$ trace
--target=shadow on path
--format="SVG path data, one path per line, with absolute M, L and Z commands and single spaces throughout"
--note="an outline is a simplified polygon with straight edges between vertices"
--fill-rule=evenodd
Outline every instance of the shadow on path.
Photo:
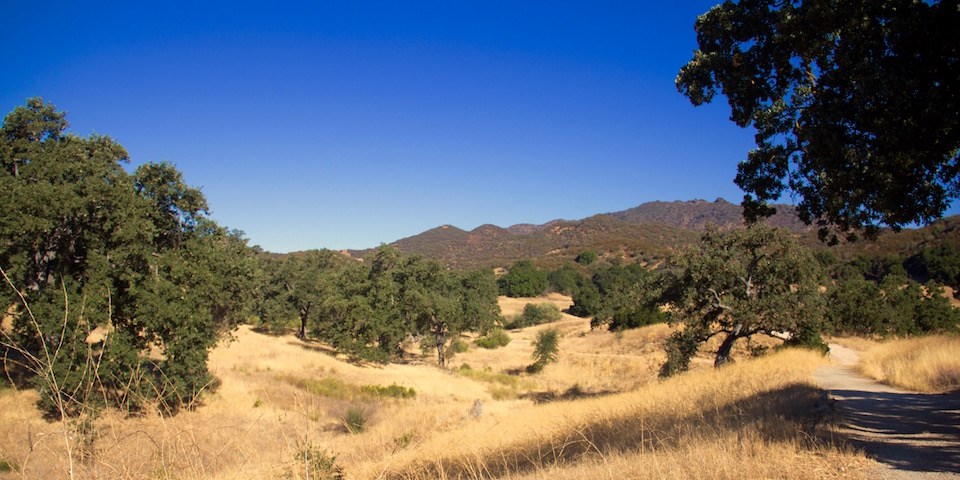
M 838 409 L 842 416 L 841 430 L 855 446 L 864 450 L 867 455 L 898 470 L 960 473 L 960 395 L 954 394 L 937 395 L 833 389 L 830 394 L 838 401 Z
M 871 457 L 897 471 L 906 472 L 934 472 L 960 474 L 960 392 L 945 394 L 924 394 L 902 391 L 861 376 L 854 368 L 858 360 L 856 352 L 831 343 L 831 356 L 840 363 L 821 368 L 814 375 L 814 380 L 836 400 L 835 407 L 839 414 L 839 433 Z

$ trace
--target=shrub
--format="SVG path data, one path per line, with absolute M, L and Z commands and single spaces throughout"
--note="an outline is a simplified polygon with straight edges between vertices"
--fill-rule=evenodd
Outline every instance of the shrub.
M 406 398 L 413 398 L 417 395 L 415 389 L 395 384 L 392 384 L 388 386 L 372 385 L 368 385 L 361 387 L 361 391 L 368 394 L 379 397 Z
M 479 347 L 489 349 L 494 349 L 508 345 L 511 340 L 508 334 L 502 329 L 497 328 L 491 331 L 485 336 L 477 338 L 474 343 Z
M 303 466 L 296 469 L 308 472 L 308 478 L 320 480 L 340 480 L 344 478 L 344 474 L 342 468 L 336 464 L 336 455 L 329 454 L 325 451 L 308 444 L 296 453 L 296 461 Z
M 368 421 L 367 414 L 362 409 L 355 407 L 349 407 L 346 411 L 342 420 L 344 426 L 349 433 L 356 434 L 363 432 Z
M 452 342 L 450 346 L 450 350 L 454 353 L 464 353 L 469 351 L 469 344 L 460 339 L 457 339 Z
M 527 371 L 531 373 L 536 373 L 541 371 L 547 364 L 556 362 L 558 358 L 559 342 L 559 332 L 555 329 L 548 329 L 539 332 L 535 342 L 533 355 L 534 363 L 527 367 Z
M 589 265 L 594 262 L 597 258 L 596 252 L 589 250 L 585 250 L 579 254 L 576 258 L 577 262 L 583 265 Z
M 514 319 L 506 325 L 506 329 L 512 329 L 523 328 L 557 321 L 562 318 L 562 313 L 559 307 L 552 303 L 545 303 L 543 304 L 527 304 L 522 314 Z

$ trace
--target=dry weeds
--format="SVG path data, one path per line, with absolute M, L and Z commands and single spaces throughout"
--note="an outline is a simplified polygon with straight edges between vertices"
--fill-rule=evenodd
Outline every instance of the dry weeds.
M 82 446 L 83 460 L 75 469 L 78 478 L 245 479 L 307 477 L 304 452 L 334 456 L 349 478 L 375 478 L 379 475 L 416 478 L 499 475 L 521 478 L 613 478 L 678 477 L 724 478 L 735 465 L 746 465 L 747 477 L 781 477 L 785 469 L 798 468 L 826 479 L 843 467 L 857 479 L 859 456 L 806 440 L 798 433 L 804 412 L 817 392 L 804 382 L 819 358 L 791 351 L 766 359 L 748 362 L 717 372 L 707 368 L 664 383 L 654 378 L 663 358 L 662 343 L 672 330 L 663 324 L 617 334 L 589 329 L 589 320 L 565 315 L 560 322 L 509 332 L 514 341 L 497 350 L 475 348 L 454 358 L 453 367 L 469 363 L 474 370 L 518 378 L 506 388 L 479 375 L 475 378 L 435 367 L 430 356 L 402 365 L 357 365 L 333 354 L 326 346 L 288 336 L 264 335 L 242 326 L 232 341 L 221 344 L 210 355 L 210 369 L 223 383 L 198 409 L 167 418 L 154 411 L 130 418 L 108 410 L 96 420 L 88 437 L 72 439 Z M 62 424 L 44 421 L 35 406 L 37 395 L 33 390 L 0 390 L 0 459 L 16 467 L 14 471 L 0 473 L 0 478 L 64 478 L 68 465 Z M 559 361 L 535 376 L 519 373 L 531 362 L 532 340 L 541 328 L 557 328 L 562 332 Z M 309 380 L 336 379 L 348 394 L 358 386 L 397 384 L 417 390 L 415 399 L 377 399 L 362 395 L 334 394 L 310 386 Z M 341 419 L 350 408 L 360 409 L 369 420 L 362 434 L 350 434 Z M 505 312 L 522 309 L 531 299 L 502 299 Z M 556 295 L 534 300 L 569 305 L 569 298 Z M 774 455 L 787 459 L 773 466 L 763 459 Z
M 862 373 L 883 383 L 909 390 L 927 393 L 938 393 L 960 389 L 960 354 L 960 337 L 948 335 L 931 336 L 887 341 L 876 345 L 862 354 L 859 368 Z
M 515 475 L 524 478 L 560 477 L 659 478 L 664 471 L 677 478 L 731 478 L 735 471 L 738 478 L 807 478 L 860 477 L 859 466 L 867 464 L 863 457 L 811 436 L 817 419 L 811 412 L 821 393 L 808 382 L 811 372 L 826 361 L 815 353 L 790 350 L 717 371 L 704 369 L 624 394 L 562 402 L 520 409 L 510 414 L 481 419 L 472 424 L 437 435 L 413 449 L 399 454 L 387 464 L 376 462 L 360 467 L 360 478 L 485 478 Z M 626 471 L 608 466 L 632 464 Z M 662 470 L 650 469 L 651 462 L 659 462 Z

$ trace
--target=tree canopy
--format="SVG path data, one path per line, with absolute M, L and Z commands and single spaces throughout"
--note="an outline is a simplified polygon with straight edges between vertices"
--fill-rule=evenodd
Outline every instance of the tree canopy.
M 805 222 L 819 225 L 821 238 L 836 242 L 840 233 L 854 238 L 859 230 L 873 236 L 882 225 L 897 228 L 917 222 L 928 223 L 939 217 L 960 193 L 960 9 L 956 0 L 926 2 L 910 0 L 744 0 L 719 4 L 698 18 L 695 26 L 699 48 L 680 71 L 676 81 L 678 89 L 696 105 L 709 103 L 718 92 L 726 96 L 732 110 L 731 119 L 740 127 L 754 126 L 757 146 L 739 166 L 735 181 L 746 193 L 744 200 L 745 214 L 750 221 L 774 212 L 767 204 L 788 190 L 799 198 L 798 213 Z
M 207 353 L 221 335 L 238 322 L 247 308 L 246 289 L 253 265 L 242 233 L 227 231 L 205 216 L 207 203 L 200 191 L 185 184 L 180 173 L 171 164 L 146 163 L 131 175 L 122 167 L 128 160 L 127 150 L 108 136 L 80 137 L 67 132 L 66 114 L 36 97 L 6 116 L 0 129 L 0 193 L 0 263 L 5 279 L 4 294 L 13 325 L 12 333 L 2 332 L 3 357 L 8 367 L 32 372 L 41 392 L 41 405 L 50 416 L 73 415 L 88 407 L 108 403 L 133 409 L 146 400 L 156 399 L 169 411 L 191 403 L 213 381 L 206 368 Z M 147 354 L 152 346 L 160 352 L 159 358 Z
M 782 231 L 755 224 L 750 228 L 721 233 L 712 230 L 705 233 L 700 244 L 683 249 L 671 258 L 662 302 L 671 304 L 671 321 L 683 325 L 683 329 L 672 337 L 664 373 L 671 374 L 685 369 L 699 345 L 720 334 L 722 341 L 716 353 L 715 365 L 719 366 L 731 360 L 732 347 L 738 340 L 762 333 L 770 335 L 790 334 L 797 343 L 818 343 L 818 324 L 824 303 L 818 290 L 819 266 L 810 253 Z

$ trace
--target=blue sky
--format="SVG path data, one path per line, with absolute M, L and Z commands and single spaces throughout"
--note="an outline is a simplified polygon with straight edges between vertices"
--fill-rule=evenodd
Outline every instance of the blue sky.
M 392 2 L 228 3 L 124 2 L 119 4 L 7 1 L 0 5 L 0 41 L 5 47 L 5 72 L 0 77 L 0 108 L 5 113 L 37 94 L 67 112 L 72 132 L 109 134 L 129 150 L 133 167 L 146 161 L 170 161 L 183 171 L 189 184 L 202 187 L 220 224 L 244 230 L 252 243 L 279 252 L 316 248 L 363 248 L 389 242 L 445 223 L 468 229 L 484 224 L 539 223 L 625 209 L 647 201 L 723 197 L 737 203 L 743 194 L 732 182 L 737 164 L 752 145 L 752 133 L 731 124 L 725 100 L 695 109 L 674 87 L 674 77 L 696 48 L 693 21 L 715 2 Z

